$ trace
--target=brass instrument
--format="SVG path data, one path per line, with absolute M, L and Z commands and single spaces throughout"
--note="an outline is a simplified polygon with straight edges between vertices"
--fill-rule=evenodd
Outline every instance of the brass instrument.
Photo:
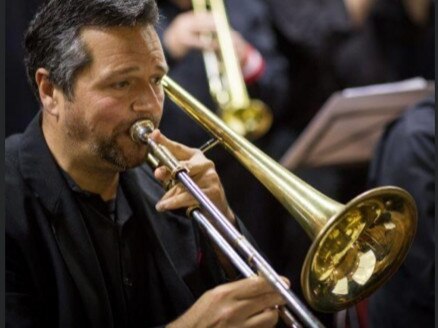
M 358 196 L 345 205 L 339 203 L 327 197 L 298 178 L 258 149 L 242 136 L 230 128 L 219 118 L 168 77 L 163 78 L 162 84 L 168 96 L 199 124 L 209 132 L 257 178 L 282 204 L 300 224 L 313 241 L 305 260 L 301 275 L 301 282 L 304 295 L 307 301 L 314 309 L 325 312 L 337 311 L 348 307 L 365 298 L 390 278 L 397 270 L 405 258 L 416 231 L 417 214 L 414 199 L 405 191 L 396 187 L 382 187 L 370 190 Z
M 217 41 L 219 48 L 219 53 L 212 51 L 203 51 L 203 56 L 211 95 L 218 105 L 219 109 L 219 114 L 225 123 L 229 126 L 236 132 L 250 139 L 255 139 L 265 134 L 269 129 L 272 124 L 272 114 L 268 107 L 261 101 L 257 99 L 250 99 L 245 84 L 239 64 L 233 46 L 230 29 L 224 5 L 223 0 L 192 0 L 193 8 L 195 12 L 212 12 L 217 29 L 217 33 L 214 35 L 205 34 L 200 36 L 207 42 Z
M 316 317 L 302 305 L 301 301 L 292 293 L 286 284 L 237 229 L 233 226 L 189 176 L 187 170 L 173 155 L 165 146 L 157 143 L 149 137 L 155 128 L 151 120 L 139 120 L 130 127 L 130 134 L 133 141 L 146 144 L 150 149 L 145 161 L 154 169 L 160 166 L 164 166 L 171 172 L 172 180 L 163 182 L 164 189 L 170 189 L 176 182 L 180 182 L 199 203 L 199 207 L 194 207 L 187 209 L 187 216 L 193 218 L 208 235 L 215 244 L 228 258 L 235 267 L 247 278 L 257 275 L 263 276 L 284 299 L 289 307 L 295 311 L 308 327 L 317 328 L 323 327 Z M 299 328 L 303 327 L 285 305 L 276 307 L 282 319 L 288 327 Z M 216 225 L 213 225 L 205 216 L 203 212 L 207 212 Z M 242 259 L 243 256 L 251 260 L 249 264 Z M 221 229 L 220 233 L 217 227 Z M 231 246 L 235 245 L 236 249 Z

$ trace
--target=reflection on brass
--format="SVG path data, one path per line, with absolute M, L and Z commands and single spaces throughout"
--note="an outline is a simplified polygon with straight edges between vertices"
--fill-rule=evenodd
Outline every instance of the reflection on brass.
M 257 139 L 266 133 L 270 128 L 272 124 L 272 114 L 269 108 L 261 101 L 257 99 L 250 99 L 245 84 L 237 57 L 235 53 L 229 24 L 223 0 L 192 0 L 193 8 L 195 12 L 211 12 L 217 28 L 217 33 L 202 34 L 201 37 L 205 43 L 214 42 L 218 44 L 218 51 L 203 51 L 203 56 L 210 92 L 219 107 L 219 114 L 224 122 L 237 133 L 250 139 Z
M 219 118 L 169 78 L 164 77 L 163 86 L 169 97 L 179 105 L 188 115 L 209 132 L 261 182 L 280 202 L 300 224 L 313 241 L 304 263 L 301 276 L 301 282 L 305 298 L 312 307 L 318 310 L 328 312 L 341 310 L 365 298 L 388 280 L 398 269 L 405 257 L 415 234 L 417 218 L 416 206 L 411 196 L 404 190 L 391 186 L 372 189 L 360 195 L 345 205 L 339 203 L 327 197 L 297 177 L 263 153 L 240 135 L 232 130 Z

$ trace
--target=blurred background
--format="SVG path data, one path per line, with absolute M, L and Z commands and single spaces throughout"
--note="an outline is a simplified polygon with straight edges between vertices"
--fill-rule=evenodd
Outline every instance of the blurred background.
M 434 323 L 434 244 L 434 182 L 435 96 L 434 91 L 435 69 L 435 0 L 224 0 L 233 47 L 245 90 L 251 99 L 261 100 L 266 106 L 259 123 L 263 132 L 252 133 L 250 129 L 243 132 L 257 147 L 327 196 L 341 203 L 345 203 L 371 187 L 390 184 L 404 187 L 415 197 L 419 211 L 418 232 L 408 258 L 394 278 L 377 293 L 350 310 L 334 314 L 315 313 L 327 327 L 432 327 Z M 214 161 L 221 176 L 231 205 L 253 235 L 259 247 L 277 271 L 292 280 L 292 288 L 301 299 L 300 272 L 311 241 L 299 224 L 257 180 L 219 145 L 206 154 Z M 208 66 L 206 57 L 219 52 L 219 45 L 202 37 L 208 31 L 214 36 L 216 32 L 213 15 L 195 15 L 191 0 L 158 0 L 161 18 L 157 28 L 170 69 L 169 75 L 209 108 L 218 113 L 226 112 L 217 93 L 212 92 L 212 68 Z M 358 160 L 353 151 L 343 160 L 309 165 L 303 160 L 301 165 L 289 167 L 283 162 L 294 146 L 309 136 L 310 126 L 321 126 L 322 131 L 328 128 L 318 115 L 328 107 L 327 102 L 333 95 L 343 96 L 351 88 L 361 100 L 349 102 L 347 110 L 352 114 L 356 108 L 384 113 L 389 107 L 391 115 L 383 115 L 371 125 L 380 129 L 361 134 L 362 140 L 372 140 L 367 149 L 369 156 Z M 6 1 L 6 136 L 22 132 L 39 109 L 39 104 L 31 92 L 23 63 L 23 38 L 27 25 L 42 1 L 34 0 Z M 161 129 L 169 137 L 194 147 L 199 147 L 211 137 L 178 110 L 172 102 L 166 100 Z M 369 123 L 369 115 L 365 114 L 354 121 L 342 124 L 356 129 Z M 345 136 L 344 141 L 353 143 L 351 135 L 341 128 L 335 134 Z M 329 139 L 329 134 L 311 139 L 320 145 Z M 381 85 L 411 79 L 420 77 L 410 84 Z M 377 85 L 373 90 L 356 88 Z M 340 108 L 332 106 L 330 110 L 334 113 Z M 378 98 L 382 93 L 392 95 Z

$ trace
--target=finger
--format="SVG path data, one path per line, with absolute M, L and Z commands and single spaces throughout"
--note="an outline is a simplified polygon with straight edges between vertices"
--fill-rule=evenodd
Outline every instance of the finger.
M 268 309 L 266 310 L 258 313 L 252 316 L 244 323 L 242 327 L 245 328 L 272 327 L 274 327 L 277 323 L 279 318 L 278 311 L 275 309 Z
M 285 301 L 283 300 L 282 296 L 275 292 L 265 294 L 261 295 L 249 299 L 243 300 L 239 300 L 239 310 L 241 314 L 242 314 L 244 318 L 249 318 L 262 312 L 271 309 L 284 305 Z
M 191 148 L 175 141 L 171 140 L 166 137 L 157 129 L 151 133 L 150 137 L 156 142 L 166 147 L 177 159 L 182 160 L 187 160 L 194 155 L 195 152 L 198 151 L 196 148 Z
M 291 283 L 289 279 L 287 277 L 281 276 L 280 277 L 282 281 L 283 279 L 283 281 L 288 287 L 289 288 L 291 287 Z
M 226 288 L 228 288 L 234 291 L 234 297 L 237 299 L 247 299 L 259 296 L 268 293 L 273 292 L 273 287 L 262 277 L 256 276 L 252 277 L 233 282 L 223 285 Z
M 202 34 L 198 33 L 195 33 L 184 36 L 180 41 L 183 44 L 185 48 L 190 49 L 194 49 L 202 51 L 203 50 L 214 50 L 216 42 L 207 37 L 204 37 Z
M 199 176 L 203 176 L 203 181 L 208 183 L 208 184 L 212 183 L 213 178 L 216 178 L 217 176 L 215 169 L 215 165 L 213 161 L 207 159 L 204 154 L 200 151 L 196 151 L 191 159 L 187 161 L 181 161 L 181 165 L 183 165 L 188 171 L 191 177 L 196 180 Z
M 156 205 L 156 209 L 161 212 L 166 211 L 175 210 L 180 208 L 196 206 L 198 205 L 198 202 L 194 199 L 192 195 L 186 192 L 178 194 L 169 196 L 168 195 L 165 199 L 163 195 L 163 197 Z M 179 188 L 179 185 L 175 185 L 171 190 L 175 188 Z
M 216 26 L 215 24 L 213 15 L 211 13 L 201 12 L 197 12 L 190 18 L 192 19 L 191 30 L 198 33 L 211 33 L 216 31 Z
M 154 176 L 157 180 L 162 181 L 163 181 L 167 180 L 171 178 L 171 173 L 168 168 L 164 166 L 159 166 L 161 167 L 156 168 L 154 172 Z
M 286 303 L 282 296 L 277 292 L 271 292 L 253 297 L 245 300 L 241 300 L 241 311 L 249 316 L 264 310 L 278 306 L 284 305 Z

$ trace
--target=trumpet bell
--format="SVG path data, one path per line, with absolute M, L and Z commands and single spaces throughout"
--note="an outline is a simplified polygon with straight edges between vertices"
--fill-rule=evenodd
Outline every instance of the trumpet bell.
M 221 116 L 225 123 L 234 131 L 240 135 L 245 136 L 249 139 L 257 139 L 265 134 L 271 127 L 273 120 L 272 113 L 266 105 L 261 101 L 257 99 L 250 99 L 248 106 L 237 108 L 221 110 Z
M 393 187 L 382 187 L 371 190 L 360 195 L 351 201 L 338 213 L 328 220 L 316 237 L 307 255 L 302 269 L 301 280 L 304 295 L 309 304 L 314 308 L 324 312 L 332 312 L 344 309 L 365 298 L 382 285 L 397 271 L 403 261 L 412 242 L 416 229 L 416 206 L 411 196 L 399 188 Z

